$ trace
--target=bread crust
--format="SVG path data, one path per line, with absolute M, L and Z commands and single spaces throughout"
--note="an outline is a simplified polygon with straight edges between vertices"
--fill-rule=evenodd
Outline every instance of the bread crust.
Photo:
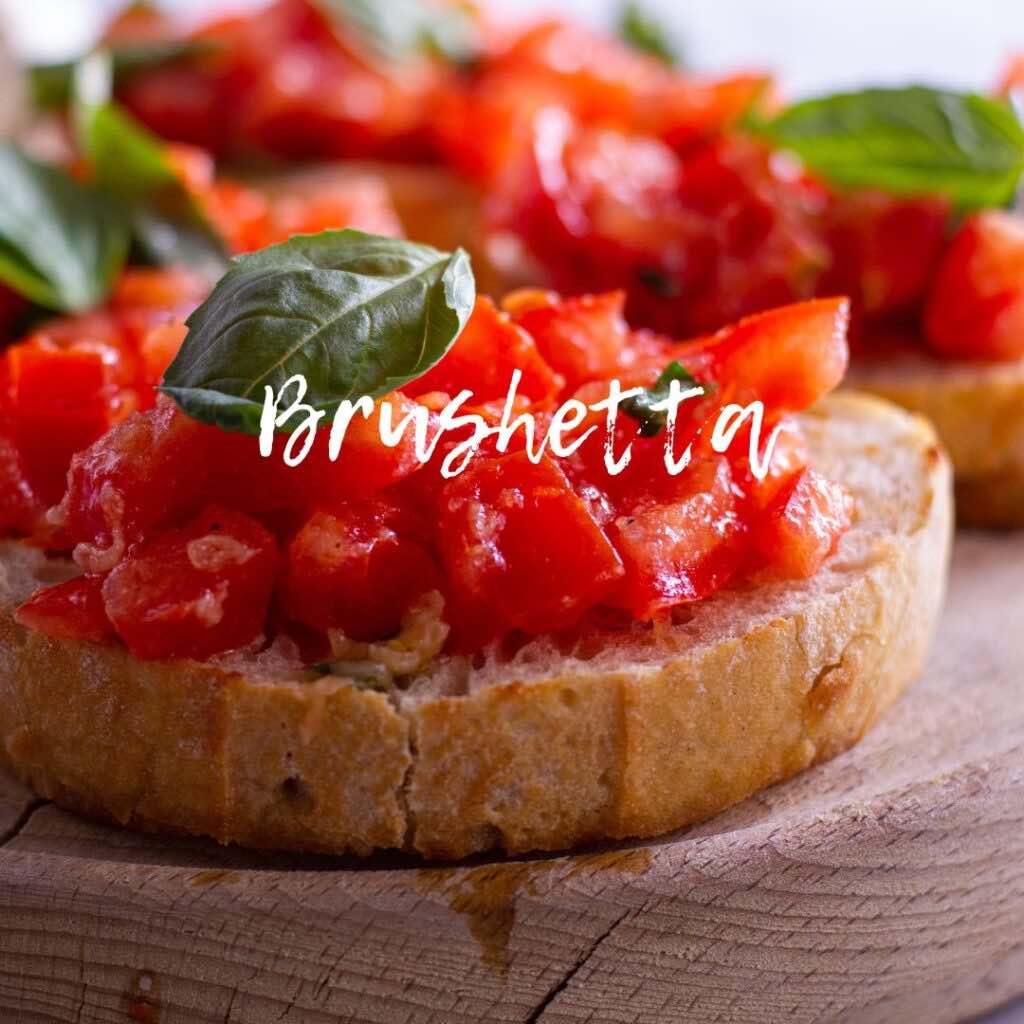
M 450 658 L 402 692 L 385 695 L 332 677 L 313 682 L 275 681 L 272 672 L 193 662 L 138 662 L 122 649 L 58 640 L 25 631 L 9 615 L 17 588 L 10 587 L 0 626 L 0 756 L 42 796 L 79 811 L 143 829 L 191 832 L 255 847 L 361 854 L 380 848 L 407 848 L 433 858 L 457 858 L 498 846 L 510 852 L 559 849 L 596 839 L 654 835 L 700 820 L 853 744 L 919 672 L 943 594 L 952 524 L 949 467 L 928 425 L 871 398 L 838 396 L 804 418 L 817 464 L 846 482 L 861 500 L 862 518 L 814 581 L 767 583 L 716 596 L 662 629 L 585 638 L 563 653 L 554 640 L 538 640 L 508 660 L 476 665 Z
M 977 363 L 934 359 L 925 353 L 908 351 L 855 364 L 847 380 L 848 385 L 877 395 L 930 419 L 950 454 L 955 476 L 957 520 L 963 525 L 986 528 L 1007 529 L 1024 527 L 1024 360 L 1007 363 Z

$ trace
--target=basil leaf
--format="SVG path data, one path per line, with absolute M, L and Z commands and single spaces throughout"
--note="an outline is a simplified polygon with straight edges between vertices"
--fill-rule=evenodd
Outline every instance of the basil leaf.
M 309 387 L 304 401 L 331 414 L 344 399 L 385 394 L 423 374 L 444 356 L 466 323 L 475 301 L 475 286 L 468 256 L 461 249 L 452 254 L 414 243 L 345 230 L 300 237 L 236 259 L 207 301 L 188 318 L 189 331 L 180 352 L 166 373 L 163 387 L 191 417 L 231 430 L 257 434 L 267 384 L 276 392 L 295 374 L 302 374 Z
M 368 48 L 381 59 L 391 62 L 400 62 L 424 53 L 432 53 L 459 65 L 469 64 L 476 57 L 478 48 L 474 24 L 468 11 L 458 6 L 439 5 L 423 0 L 315 0 L 327 18 L 336 22 L 342 31 L 349 29 L 358 33 Z
M 170 163 L 164 143 L 134 120 L 127 112 L 109 100 L 111 73 L 108 54 L 98 52 L 83 60 L 76 70 L 74 116 L 81 149 L 92 164 L 97 184 L 126 205 L 130 212 L 135 236 L 149 258 L 160 265 L 188 265 L 215 282 L 228 268 L 228 256 L 225 244 L 206 217 L 195 197 L 189 192 Z
M 659 376 L 654 385 L 643 394 L 632 397 L 621 403 L 621 409 L 628 415 L 640 423 L 640 435 L 646 437 L 655 437 L 667 426 L 667 409 L 655 410 L 651 408 L 656 403 L 664 401 L 670 397 L 672 381 L 678 381 L 683 391 L 696 387 L 704 387 L 706 392 L 713 389 L 711 385 L 701 385 L 689 370 L 676 361 L 672 361 Z
M 809 100 L 796 104 L 768 122 L 749 118 L 747 128 L 796 153 L 805 163 L 838 186 L 873 187 L 897 193 L 944 194 L 964 208 L 1004 205 L 1013 198 L 1024 166 L 1024 129 L 1009 104 L 981 96 L 915 86 L 895 89 L 873 89 Z
M 670 67 L 679 67 L 683 63 L 680 51 L 673 43 L 667 30 L 638 4 L 634 2 L 627 2 L 621 11 L 618 28 L 619 36 L 630 46 L 659 60 Z
M 209 53 L 215 48 L 208 41 L 190 40 L 169 40 L 115 45 L 110 50 L 114 80 L 119 84 L 142 72 L 170 64 L 188 61 Z M 33 66 L 28 69 L 29 85 L 35 106 L 41 110 L 65 109 L 72 100 L 74 75 L 76 62 L 59 63 Z
M 124 262 L 128 245 L 128 227 L 121 211 L 105 197 L 74 180 L 62 170 L 30 159 L 15 144 L 0 140 L 0 280 L 38 304 L 60 311 L 81 311 L 103 302 Z

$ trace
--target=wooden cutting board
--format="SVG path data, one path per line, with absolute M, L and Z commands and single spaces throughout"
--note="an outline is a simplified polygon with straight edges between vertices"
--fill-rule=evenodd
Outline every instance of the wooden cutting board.
M 938 1024 L 963 1020 L 1024 992 L 1024 539 L 965 535 L 957 543 L 952 594 L 925 677 L 855 751 L 752 799 L 702 826 L 652 842 L 622 844 L 572 855 L 435 867 L 399 857 L 363 863 L 247 853 L 199 841 L 153 839 L 89 824 L 33 798 L 13 781 L 0 781 L 0 1022 L 279 1022 L 609 1022 L 888 1022 Z

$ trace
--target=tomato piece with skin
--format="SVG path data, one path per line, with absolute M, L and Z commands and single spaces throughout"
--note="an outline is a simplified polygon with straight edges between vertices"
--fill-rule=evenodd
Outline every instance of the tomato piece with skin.
M 183 321 L 170 321 L 149 331 L 141 340 L 139 346 L 140 371 L 143 383 L 153 388 L 160 384 L 167 369 L 180 349 L 189 329 Z M 147 401 L 144 407 L 149 407 L 156 398 L 146 395 Z
M 523 452 L 477 462 L 445 486 L 442 497 L 439 544 L 456 606 L 471 610 L 476 620 L 487 619 L 492 637 L 513 629 L 540 634 L 572 625 L 588 608 L 603 598 L 623 572 L 621 561 L 606 536 L 558 466 L 545 458 L 534 466 Z
M 729 582 L 739 569 L 745 559 L 745 530 L 727 459 L 714 457 L 693 462 L 677 479 L 673 499 L 639 507 L 628 514 L 618 515 L 608 530 L 626 568 L 626 575 L 614 597 L 615 603 L 626 608 L 638 619 L 649 619 L 680 604 L 702 600 Z
M 116 396 L 111 385 L 109 363 L 99 350 L 57 349 L 37 344 L 21 344 L 10 349 L 7 356 L 9 373 L 9 412 L 14 440 L 21 455 L 27 477 L 33 489 L 48 503 L 59 501 L 64 489 L 66 473 L 72 456 L 104 434 L 114 421 Z
M 340 629 L 351 639 L 375 642 L 397 632 L 403 616 L 415 599 L 425 592 L 441 588 L 440 574 L 432 557 L 423 545 L 402 532 L 402 508 L 387 500 L 343 505 L 312 513 L 288 544 L 279 592 L 280 606 L 289 619 L 318 630 Z
M 393 393 L 375 402 L 368 418 L 357 411 L 349 423 L 337 459 L 332 462 L 329 449 L 330 425 L 318 431 L 307 455 L 295 467 L 285 464 L 283 457 L 289 434 L 277 434 L 270 457 L 261 456 L 257 437 L 209 428 L 210 459 L 219 469 L 211 485 L 216 500 L 253 511 L 256 515 L 283 509 L 297 510 L 301 514 L 319 506 L 330 507 L 339 502 L 370 497 L 416 471 L 420 465 L 416 452 L 413 425 L 406 428 L 397 444 L 389 447 L 381 439 L 383 408 L 387 404 L 393 429 L 406 417 L 414 415 L 419 403 L 399 393 Z
M 840 537 L 852 525 L 853 499 L 842 485 L 828 479 L 811 469 L 804 469 L 780 491 L 771 507 L 755 527 L 754 546 L 763 564 L 780 577 L 797 579 L 808 578 L 814 575 L 833 551 Z
M 105 572 L 118 563 L 128 549 L 155 528 L 193 510 L 200 502 L 213 468 L 209 458 L 208 439 L 218 433 L 214 428 L 206 428 L 180 413 L 170 401 L 161 402 L 154 410 L 132 416 L 71 459 L 66 492 L 55 514 L 73 546 L 76 562 L 87 572 Z
M 325 176 L 305 182 L 299 179 L 282 187 L 271 195 L 269 201 L 267 245 L 283 241 L 297 234 L 313 234 L 328 230 L 347 228 L 398 238 L 403 237 L 403 228 L 386 185 L 379 179 L 368 176 L 349 177 L 339 180 Z
M 45 513 L 47 504 L 34 490 L 25 471 L 22 457 L 12 437 L 0 434 L 0 532 L 30 535 L 35 533 Z
M 849 359 L 847 332 L 849 321 L 849 301 L 844 298 L 813 300 L 753 315 L 705 340 L 679 347 L 677 359 L 685 365 L 707 359 L 711 379 L 722 382 L 723 390 L 732 400 L 745 403 L 755 399 L 765 403 L 767 413 L 773 420 L 784 413 L 804 410 L 836 387 L 845 375 Z
M 102 592 L 104 576 L 85 575 L 57 585 L 38 590 L 16 610 L 15 619 L 20 625 L 56 638 L 103 643 L 113 640 L 117 634 L 105 611 Z
M 562 299 L 552 295 L 547 301 L 537 301 L 514 316 L 515 322 L 531 335 L 546 362 L 565 378 L 566 386 L 574 389 L 587 382 L 620 374 L 629 352 L 629 331 L 624 315 L 626 296 L 622 291 Z
M 1024 218 L 1005 211 L 989 210 L 967 218 L 953 239 L 936 274 L 924 314 L 925 336 L 932 349 L 941 355 L 954 358 L 1002 361 L 1024 357 Z
M 820 294 L 847 294 L 853 299 L 854 313 L 873 321 L 887 317 L 912 315 L 920 310 L 945 247 L 947 226 L 951 213 L 951 203 L 943 197 L 902 198 L 876 191 L 858 190 L 835 198 L 828 213 L 826 231 L 833 259 L 831 268 L 824 273 L 819 288 Z
M 133 551 L 111 571 L 102 584 L 104 608 L 117 633 L 134 656 L 144 660 L 175 657 L 203 658 L 247 645 L 263 634 L 278 562 L 277 547 L 273 536 L 250 516 L 224 507 L 211 506 L 182 528 L 156 535 Z
M 775 438 L 764 476 L 760 477 L 754 474 L 749 458 L 749 435 L 738 437 L 729 454 L 733 469 L 733 474 L 745 497 L 758 515 L 770 507 L 783 489 L 789 485 L 808 465 L 809 453 L 805 439 L 797 424 L 789 418 L 765 430 L 762 436 L 760 455 L 762 459 L 768 454 L 768 446 L 774 433 Z
M 474 405 L 506 398 L 515 368 L 522 374 L 516 393 L 538 403 L 554 399 L 564 382 L 538 351 L 534 339 L 488 298 L 480 296 L 463 331 L 447 354 L 425 374 L 403 389 L 406 394 L 415 396 L 436 392 L 445 392 L 452 396 L 465 389 L 472 391 Z

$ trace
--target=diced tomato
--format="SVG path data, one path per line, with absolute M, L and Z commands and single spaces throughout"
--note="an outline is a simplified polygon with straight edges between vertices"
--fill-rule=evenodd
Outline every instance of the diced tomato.
M 124 555 L 128 547 L 155 528 L 195 508 L 214 469 L 209 460 L 205 440 L 217 433 L 213 428 L 205 428 L 177 411 L 174 405 L 166 401 L 149 412 L 134 415 L 71 459 L 67 491 L 58 512 L 71 543 L 76 545 L 75 558 L 86 572 L 102 572 L 111 569 Z
M 139 350 L 143 382 L 151 387 L 155 387 L 161 382 L 166 370 L 177 354 L 187 334 L 187 326 L 182 321 L 171 321 L 150 330 L 141 340 Z
M 574 389 L 587 382 L 620 375 L 629 356 L 629 329 L 624 318 L 625 294 L 619 291 L 596 295 L 588 295 L 560 300 L 556 297 L 544 304 L 534 304 L 515 317 L 516 323 L 531 335 L 546 362 L 565 378 L 567 387 Z
M 534 466 L 522 452 L 475 463 L 446 485 L 443 493 L 439 544 L 456 603 L 487 619 L 493 636 L 513 628 L 538 633 L 569 626 L 591 605 L 604 596 L 623 571 L 618 555 L 560 468 L 546 459 Z
M 647 619 L 678 604 L 704 599 L 730 581 L 745 559 L 744 530 L 727 460 L 721 456 L 693 462 L 677 479 L 673 500 L 639 507 L 627 515 L 619 515 L 609 529 L 627 572 L 615 600 L 638 618 Z
M 552 285 L 566 292 L 627 288 L 629 321 L 672 335 L 697 334 L 716 329 L 741 316 L 814 295 L 830 257 L 820 226 L 828 195 L 823 188 L 762 147 L 743 139 L 718 140 L 683 160 L 659 140 L 580 126 L 565 112 L 546 108 L 535 119 L 530 165 L 525 173 L 509 176 L 491 204 L 493 231 L 520 238 L 532 260 L 542 265 Z
M 283 239 L 272 230 L 269 199 L 262 192 L 235 182 L 221 179 L 197 195 L 207 216 L 223 238 L 229 250 L 234 253 L 246 253 L 258 250 Z
M 230 150 L 234 135 L 225 124 L 225 118 L 214 116 L 217 110 L 230 108 L 217 106 L 231 99 L 230 85 L 234 69 L 224 67 L 220 60 L 216 60 L 213 67 L 201 70 L 190 64 L 170 64 L 152 69 L 143 74 L 133 76 L 118 88 L 118 97 L 132 115 L 160 137 L 196 146 L 217 154 L 224 154 Z
M 969 217 L 960 228 L 948 249 L 935 278 L 925 311 L 924 324 L 926 338 L 934 350 L 945 356 L 968 359 L 1011 360 L 1024 357 L 1024 218 L 1006 211 L 990 210 Z
M 107 615 L 129 650 L 140 659 L 175 657 L 205 658 L 217 653 L 247 645 L 263 633 L 278 561 L 275 538 L 252 518 L 233 510 L 213 505 L 183 528 L 155 535 L 118 564 L 105 579 L 101 590 Z
M 186 189 L 196 193 L 204 192 L 213 185 L 216 174 L 216 165 L 212 155 L 203 149 L 178 143 L 168 143 L 164 148 L 164 155 L 174 172 Z
M 369 176 L 330 178 L 325 176 L 303 183 L 299 181 L 275 191 L 270 201 L 267 245 L 282 241 L 299 234 L 313 234 L 327 230 L 349 228 L 397 238 L 403 236 L 403 229 L 386 186 L 381 179 Z
M 407 415 L 414 415 L 419 404 L 399 393 L 393 393 L 375 403 L 369 418 L 356 411 L 349 425 L 337 459 L 331 462 L 329 450 L 330 425 L 318 431 L 311 450 L 297 466 L 287 466 L 282 457 L 289 435 L 280 433 L 275 439 L 274 451 L 267 459 L 260 455 L 257 437 L 214 430 L 208 432 L 209 458 L 218 468 L 217 478 L 210 483 L 217 500 L 261 514 L 286 509 L 307 512 L 318 506 L 329 507 L 348 500 L 368 498 L 417 470 L 420 465 L 416 452 L 413 426 L 409 427 L 395 446 L 385 446 L 380 437 L 382 408 L 389 405 L 392 426 L 396 427 Z
M 495 79 L 512 83 L 529 98 L 531 90 L 566 108 L 585 123 L 626 129 L 664 140 L 682 149 L 716 136 L 731 125 L 770 89 L 770 79 L 761 74 L 743 74 L 719 80 L 680 75 L 660 62 L 606 34 L 597 33 L 577 23 L 551 19 L 529 27 L 499 54 L 485 63 L 485 72 L 476 90 L 485 97 L 493 92 Z
M 85 575 L 54 586 L 40 589 L 18 608 L 15 614 L 16 621 L 23 626 L 57 638 L 88 641 L 102 643 L 115 638 L 114 628 L 106 613 L 102 593 L 104 577 L 96 575 Z
M 845 375 L 849 355 L 846 334 L 849 318 L 849 301 L 843 298 L 813 300 L 751 316 L 721 331 L 710 340 L 680 347 L 678 358 L 685 365 L 698 362 L 702 356 L 710 360 L 710 378 L 720 381 L 731 400 L 748 402 L 754 398 L 765 403 L 767 413 L 774 418 L 784 413 L 804 410 L 837 386 Z
M 807 578 L 815 574 L 835 548 L 839 538 L 851 526 L 853 506 L 851 497 L 842 485 L 827 479 L 811 469 L 805 469 L 781 491 L 766 516 L 757 525 L 754 539 L 757 552 L 765 565 L 783 578 Z
M 848 294 L 853 300 L 855 313 L 861 313 L 870 320 L 917 313 L 922 306 L 943 251 L 951 209 L 949 201 L 941 197 L 897 198 L 882 192 L 862 190 L 843 194 L 833 201 L 828 216 L 827 236 L 832 253 L 832 266 L 823 276 L 819 289 L 822 294 Z
M 179 313 L 183 318 L 205 299 L 209 291 L 209 285 L 200 275 L 184 268 L 129 268 L 122 272 L 115 284 L 110 300 L 111 307 L 117 312 L 123 313 L 132 310 L 151 310 L 169 320 Z
M 808 465 L 809 455 L 805 439 L 797 424 L 791 419 L 785 419 L 778 427 L 778 431 L 764 477 L 759 479 L 753 472 L 749 460 L 749 441 L 738 451 L 732 453 L 733 473 L 744 494 L 758 512 L 762 513 L 770 507 L 783 489 L 795 481 L 797 475 Z M 767 454 L 767 449 L 774 427 L 762 434 L 761 458 Z
M 25 472 L 22 458 L 12 437 L 0 435 L 0 531 L 6 534 L 11 532 L 24 535 L 33 534 L 45 512 L 46 504 L 35 492 Z
M 397 631 L 403 615 L 417 596 L 441 586 L 439 572 L 429 552 L 419 543 L 401 533 L 401 510 L 389 501 L 352 503 L 312 514 L 288 545 L 280 590 L 281 608 L 290 619 L 319 630 L 340 629 L 350 638 L 364 641 L 379 640 Z
M 56 349 L 34 344 L 16 345 L 8 351 L 10 415 L 14 438 L 32 488 L 49 504 L 58 501 L 63 493 L 67 469 L 73 454 L 91 444 L 111 426 L 115 416 L 108 361 L 100 350 Z
M 465 388 L 472 391 L 474 397 L 471 404 L 478 405 L 488 401 L 504 399 L 508 391 L 513 370 L 518 368 L 523 376 L 516 393 L 540 402 L 554 398 L 564 382 L 539 353 L 533 338 L 496 307 L 491 299 L 481 295 L 466 326 L 447 355 L 429 371 L 404 389 L 410 396 L 442 391 L 453 396 Z

